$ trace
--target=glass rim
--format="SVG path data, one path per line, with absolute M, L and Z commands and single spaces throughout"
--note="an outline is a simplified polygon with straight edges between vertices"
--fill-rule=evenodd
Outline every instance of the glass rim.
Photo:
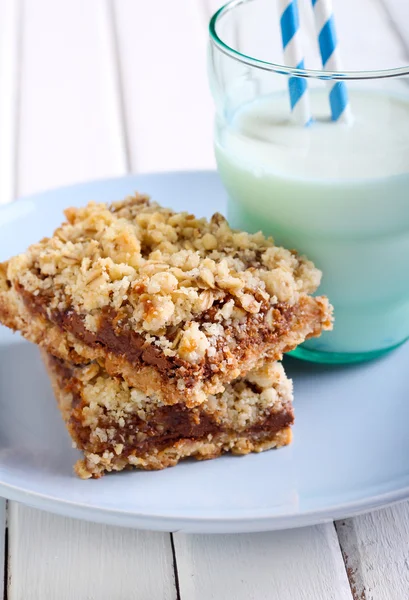
M 409 75 L 409 65 L 394 68 L 377 70 L 337 71 L 333 71 L 310 69 L 298 69 L 252 57 L 242 53 L 230 46 L 220 38 L 216 31 L 217 24 L 220 19 L 235 8 L 243 4 L 255 1 L 253 0 L 230 0 L 216 11 L 211 18 L 209 24 L 209 33 L 211 42 L 223 53 L 233 59 L 246 65 L 266 71 L 271 71 L 283 75 L 324 80 L 355 80 L 388 78 L 392 78 Z

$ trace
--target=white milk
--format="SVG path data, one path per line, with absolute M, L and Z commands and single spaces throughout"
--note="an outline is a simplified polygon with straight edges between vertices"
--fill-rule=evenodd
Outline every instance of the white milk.
M 251 231 L 261 230 L 274 236 L 276 242 L 307 254 L 325 274 L 319 291 L 328 295 L 335 308 L 336 324 L 333 332 L 324 334 L 319 340 L 309 342 L 309 347 L 328 352 L 360 353 L 389 348 L 409 337 L 409 98 L 378 93 L 349 90 L 354 121 L 351 126 L 330 122 L 327 91 L 311 93 L 315 123 L 306 129 L 291 123 L 289 118 L 288 99 L 285 95 L 262 98 L 237 112 L 228 127 L 216 123 L 216 155 L 220 176 L 230 196 L 229 219 L 233 226 Z

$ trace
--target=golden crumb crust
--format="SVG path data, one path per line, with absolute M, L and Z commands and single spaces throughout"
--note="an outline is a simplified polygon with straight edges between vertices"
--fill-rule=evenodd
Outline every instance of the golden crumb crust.
M 272 449 L 277 449 L 290 444 L 292 440 L 292 432 L 290 427 L 284 427 L 276 432 L 257 432 L 253 434 L 245 435 L 222 433 L 215 435 L 211 441 L 184 439 L 176 442 L 163 449 L 140 457 L 131 455 L 127 458 L 108 455 L 99 456 L 85 452 L 84 458 L 76 462 L 74 469 L 77 475 L 82 479 L 98 478 L 107 472 L 115 472 L 131 468 L 138 468 L 144 470 L 161 470 L 165 468 L 176 466 L 180 460 L 190 457 L 199 460 L 208 460 L 220 457 L 222 454 L 229 453 L 236 455 L 245 455 L 251 453 L 258 453 Z

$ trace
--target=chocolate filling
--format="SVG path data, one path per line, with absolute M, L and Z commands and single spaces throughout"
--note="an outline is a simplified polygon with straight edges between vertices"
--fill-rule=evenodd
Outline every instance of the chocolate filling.
M 213 416 L 198 408 L 189 409 L 182 403 L 169 406 L 160 406 L 154 412 L 150 414 L 147 421 L 142 420 L 135 414 L 129 414 L 126 419 L 124 427 L 121 427 L 107 415 L 101 415 L 98 425 L 101 429 L 111 429 L 115 430 L 113 438 L 107 442 L 92 443 L 90 448 L 92 452 L 101 453 L 107 450 L 112 451 L 115 445 L 120 443 L 124 446 L 122 454 L 126 456 L 134 452 L 142 455 L 150 451 L 152 447 L 159 449 L 163 448 L 182 439 L 198 440 L 221 433 L 238 433 L 218 423 Z M 48 355 L 48 359 L 59 379 L 59 383 L 64 390 L 73 394 L 73 410 L 69 425 L 80 449 L 87 450 L 91 433 L 91 428 L 82 424 L 82 409 L 85 404 L 82 397 L 82 383 L 73 376 L 73 371 L 63 362 Z M 294 418 L 290 402 L 284 411 L 271 413 L 243 432 L 245 437 L 264 432 L 272 435 L 285 427 L 292 425 Z
M 171 406 L 160 407 L 150 416 L 148 422 L 143 421 L 135 415 L 129 416 L 124 427 L 120 428 L 117 423 L 108 418 L 101 417 L 98 426 L 104 429 L 114 429 L 115 433 L 112 440 L 108 442 L 101 442 L 96 445 L 94 440 L 91 445 L 91 451 L 101 453 L 107 450 L 112 451 L 115 445 L 119 443 L 123 443 L 122 455 L 128 455 L 136 451 L 137 455 L 149 452 L 153 447 L 160 449 L 183 439 L 198 440 L 206 439 L 210 435 L 214 436 L 220 433 L 232 433 L 238 436 L 238 433 L 220 425 L 205 412 L 196 410 L 194 413 L 181 403 Z M 270 413 L 266 418 L 242 432 L 244 437 L 248 437 L 253 434 L 267 432 L 272 435 L 285 427 L 292 425 L 294 418 L 290 405 L 287 410 L 277 413 Z M 81 418 L 81 405 L 74 411 L 69 425 L 78 441 L 79 439 L 81 449 L 87 449 L 91 432 L 90 428 L 82 425 Z
M 186 365 L 186 363 L 175 357 L 171 360 L 163 354 L 159 348 L 145 342 L 142 335 L 129 329 L 123 328 L 115 330 L 113 323 L 117 315 L 112 311 L 103 311 L 98 331 L 94 333 L 86 329 L 83 318 L 72 310 L 69 310 L 63 313 L 56 313 L 55 320 L 60 326 L 74 335 L 80 340 L 92 347 L 98 345 L 103 346 L 108 350 L 115 354 L 125 356 L 128 361 L 134 363 L 141 361 L 154 366 L 162 373 L 167 372 L 171 369 Z
M 112 309 L 106 308 L 101 311 L 98 331 L 94 333 L 85 328 L 84 316 L 77 314 L 72 308 L 62 312 L 55 311 L 51 317 L 52 321 L 62 329 L 72 334 L 78 339 L 91 347 L 99 346 L 112 353 L 123 357 L 132 364 L 142 363 L 153 366 L 167 379 L 172 379 L 176 377 L 183 377 L 187 388 L 193 387 L 199 377 L 203 380 L 212 379 L 218 372 L 218 355 L 212 363 L 207 359 L 197 364 L 191 364 L 176 356 L 172 357 L 166 357 L 160 348 L 146 341 L 143 335 L 134 331 L 126 326 L 126 317 L 121 321 L 119 315 Z M 278 303 L 274 309 L 274 328 L 268 327 L 264 321 L 264 314 L 249 316 L 245 332 L 239 334 L 233 328 L 225 333 L 237 340 L 237 347 L 233 350 L 238 363 L 244 358 L 248 348 L 256 348 L 267 343 L 273 343 L 288 332 L 291 327 L 296 307 L 292 307 L 285 303 Z M 46 308 L 49 298 L 40 295 L 34 296 L 19 286 L 18 291 L 22 296 L 26 305 L 32 312 L 41 314 L 48 319 Z M 218 307 L 214 306 L 201 317 L 204 322 L 212 322 Z M 223 338 L 220 342 L 221 346 L 225 343 Z

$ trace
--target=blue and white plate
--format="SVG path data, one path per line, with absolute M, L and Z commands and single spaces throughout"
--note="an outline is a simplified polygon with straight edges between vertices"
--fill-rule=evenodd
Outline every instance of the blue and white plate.
M 243 457 L 228 456 L 209 462 L 187 461 L 161 472 L 126 472 L 105 477 L 99 480 L 79 480 L 71 469 L 79 454 L 71 446 L 36 348 L 0 326 L 0 495 L 63 515 L 112 524 L 156 530 L 217 533 L 260 531 L 310 525 L 363 512 L 409 497 L 409 346 L 405 345 L 381 360 L 357 366 L 341 367 L 319 366 L 288 359 L 285 364 L 288 375 L 294 379 L 296 420 L 293 445 L 279 450 Z M 32 196 L 0 209 L 0 261 L 23 250 L 30 244 L 51 233 L 62 220 L 62 210 L 68 206 L 85 204 L 89 200 L 109 201 L 119 199 L 136 190 L 147 192 L 162 204 L 207 216 L 224 209 L 226 197 L 216 174 L 203 172 L 134 176 L 83 184 Z

